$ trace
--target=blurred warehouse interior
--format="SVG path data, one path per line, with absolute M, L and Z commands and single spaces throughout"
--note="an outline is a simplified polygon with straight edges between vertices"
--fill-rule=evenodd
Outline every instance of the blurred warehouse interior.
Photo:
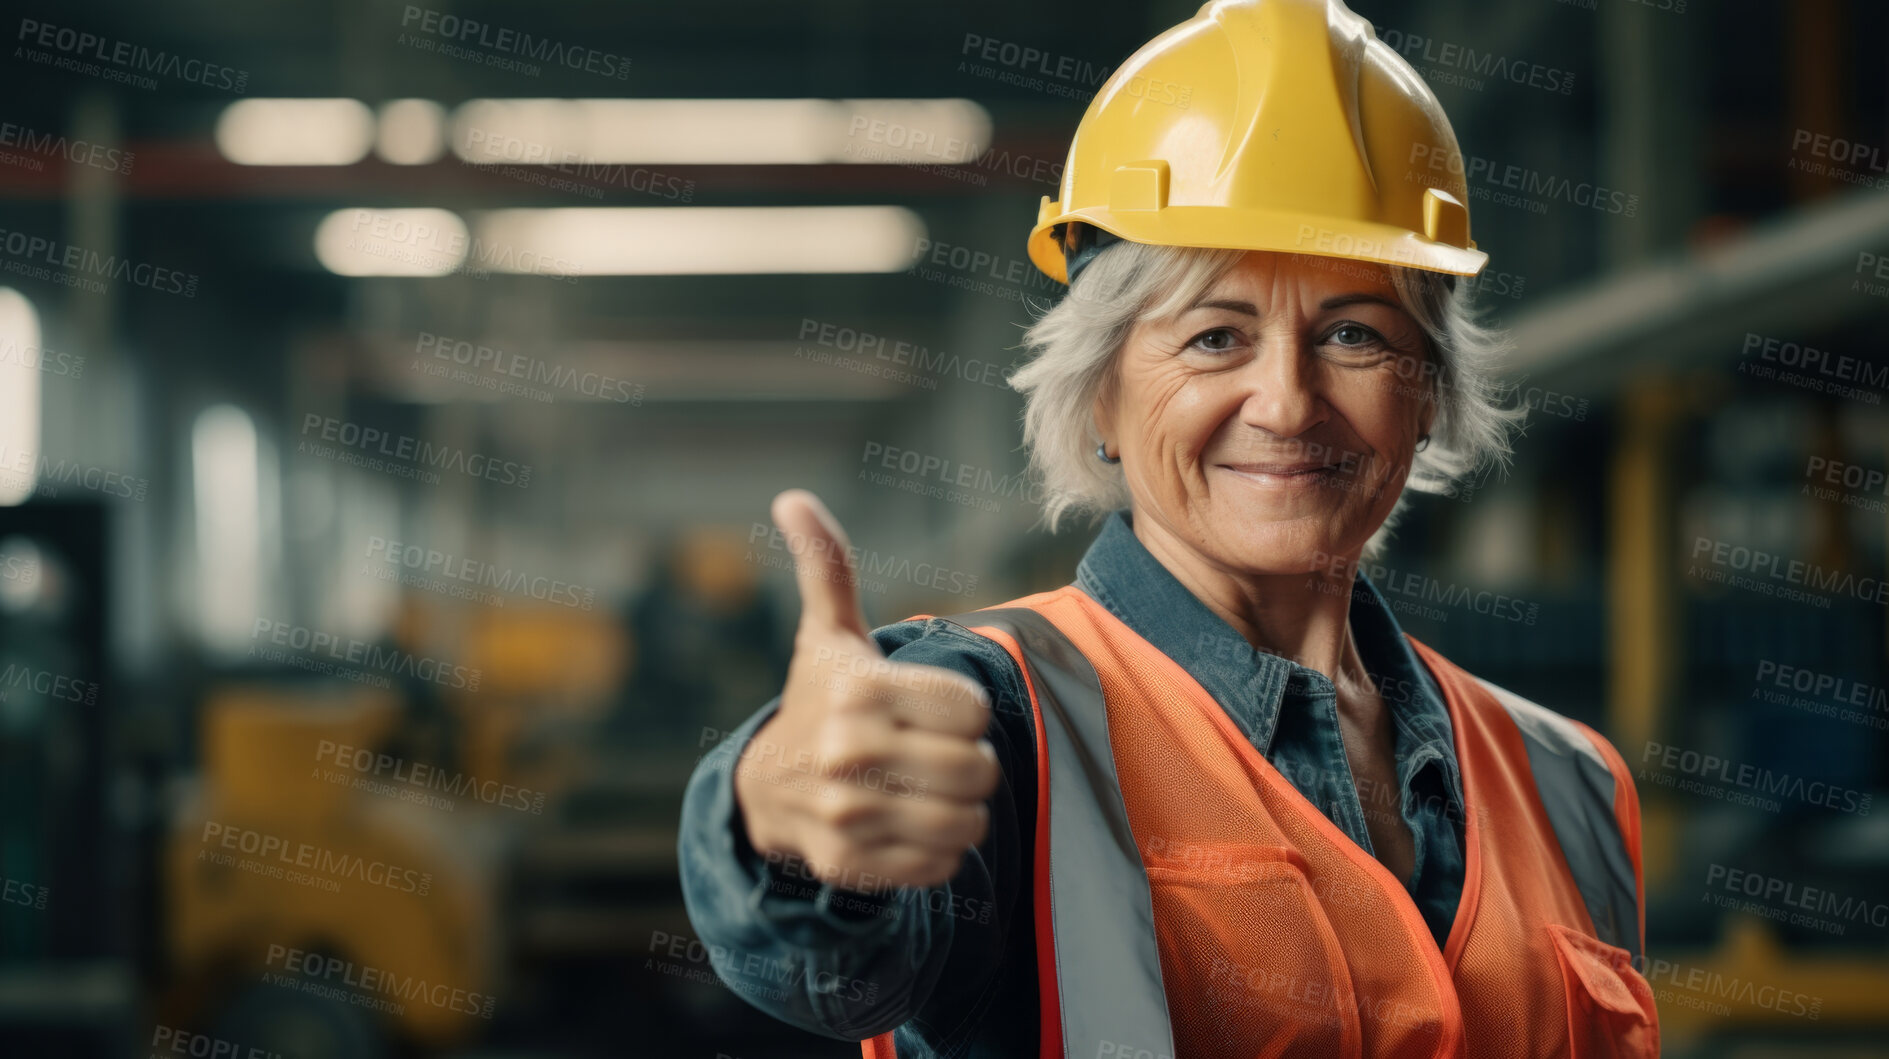
M 789 485 L 819 492 L 863 551 L 865 608 L 874 621 L 977 608 L 1066 582 L 1089 534 L 1037 528 L 1007 371 L 1023 326 L 1058 290 L 1024 259 L 1024 238 L 1086 101 L 1124 55 L 1194 10 L 1190 2 L 712 5 L 331 0 L 298 3 L 23 7 L 0 113 L 0 871 L 0 1039 L 9 1055 L 185 1054 L 201 1036 L 289 1056 L 845 1056 L 857 1049 L 773 1025 L 713 980 L 679 903 L 673 835 L 683 781 L 704 750 L 779 690 L 796 613 L 789 552 L 766 524 L 768 498 Z M 1808 602 L 1734 583 L 1734 548 L 1879 582 L 1889 564 L 1889 354 L 1889 8 L 1866 0 L 1727 5 L 1669 0 L 1356 0 L 1353 6 L 1434 85 L 1466 152 L 1487 313 L 1515 337 L 1509 380 L 1532 411 L 1512 465 L 1449 499 L 1419 499 L 1380 569 L 1407 629 L 1472 671 L 1599 727 L 1640 771 L 1669 747 L 1882 792 L 1889 637 L 1881 602 L 1838 591 Z M 1787 800 L 1775 813 L 1691 793 L 1643 780 L 1650 940 L 1670 1056 L 1889 1056 L 1889 920 L 1806 927 L 1713 900 L 1731 868 L 1889 902 L 1889 822 Z M 1697 990 L 1699 974 L 1799 991 L 1816 1013 Z

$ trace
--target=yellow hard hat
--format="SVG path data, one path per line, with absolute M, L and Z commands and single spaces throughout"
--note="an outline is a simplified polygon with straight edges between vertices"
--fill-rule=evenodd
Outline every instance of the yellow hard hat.
M 1072 142 L 1057 202 L 1044 195 L 1027 251 L 1045 274 L 1065 283 L 1070 258 L 1079 268 L 1100 238 L 1089 226 L 1122 239 L 1153 244 L 1293 252 L 1379 262 L 1460 275 L 1477 275 L 1488 259 L 1470 238 L 1466 179 L 1457 140 L 1438 102 L 1420 76 L 1358 16 L 1337 0 L 1212 0 L 1193 18 L 1159 35 L 1123 63 L 1092 99 Z

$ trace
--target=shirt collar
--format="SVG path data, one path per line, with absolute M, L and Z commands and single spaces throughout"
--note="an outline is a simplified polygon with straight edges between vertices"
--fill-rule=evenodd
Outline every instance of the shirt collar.
M 1296 694 L 1333 692 L 1329 678 L 1288 658 L 1258 650 L 1188 590 L 1135 537 L 1127 510 L 1111 513 L 1078 567 L 1076 585 L 1193 676 L 1237 723 L 1261 753 L 1268 753 L 1289 686 Z M 1450 719 L 1438 686 L 1416 656 L 1380 592 L 1359 569 L 1348 613 L 1359 654 L 1398 726 L 1399 782 L 1408 783 L 1412 774 L 1432 759 L 1441 762 L 1451 787 L 1460 790 Z

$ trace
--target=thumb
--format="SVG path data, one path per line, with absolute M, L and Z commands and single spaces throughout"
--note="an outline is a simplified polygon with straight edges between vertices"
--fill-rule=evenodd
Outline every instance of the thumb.
M 785 535 L 790 552 L 794 555 L 797 587 L 802 601 L 802 626 L 817 625 L 853 634 L 872 643 L 855 589 L 857 581 L 850 559 L 850 545 L 842 528 L 816 495 L 804 489 L 790 489 L 779 494 L 773 501 L 771 512 L 774 523 Z

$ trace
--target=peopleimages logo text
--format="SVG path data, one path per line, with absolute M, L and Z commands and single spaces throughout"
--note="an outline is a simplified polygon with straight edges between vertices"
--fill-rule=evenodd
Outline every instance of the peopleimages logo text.
M 289 867 L 302 868 L 333 878 L 347 879 L 421 897 L 427 896 L 431 891 L 432 874 L 325 848 L 306 842 L 293 842 L 278 835 L 210 820 L 204 823 L 201 838 L 202 844 L 241 853 Z
M 0 250 L 16 261 L 70 271 L 78 275 L 108 278 L 162 293 L 171 293 L 195 298 L 200 278 L 191 273 L 107 254 L 41 236 L 15 230 L 0 229 Z
M 31 128 L 10 122 L 0 122 L 0 147 L 16 147 L 34 154 L 60 157 L 75 164 L 126 174 L 131 171 L 135 158 L 134 152 L 82 140 L 69 140 L 63 135 L 38 132 Z
M 1379 33 L 1380 40 L 1400 53 L 1406 60 L 1462 70 L 1483 77 L 1489 77 L 1564 95 L 1572 93 L 1575 73 L 1523 60 L 1514 60 L 1509 57 L 1450 42 L 1387 28 Z
M 291 649 L 321 659 L 329 659 L 395 676 L 412 678 L 470 691 L 477 691 L 482 677 L 482 671 L 423 656 L 416 656 L 401 650 L 266 618 L 258 618 L 252 631 L 252 642 Z
M 593 590 L 557 579 L 527 573 L 417 545 L 393 541 L 378 535 L 371 535 L 367 541 L 366 558 L 378 558 L 386 563 L 464 583 L 476 584 L 542 602 L 588 611 L 594 607 L 595 594 Z
M 1727 892 L 1779 903 L 1792 908 L 1851 922 L 1864 922 L 1879 928 L 1889 927 L 1889 904 L 1864 900 L 1795 881 L 1716 863 L 1709 866 L 1706 879 L 1708 886 L 1715 886 Z
M 1047 78 L 1080 83 L 1093 87 L 1101 84 L 1112 71 L 1111 67 L 1064 55 L 1059 55 L 1037 48 L 966 32 L 961 49 L 961 56 L 970 56 L 1028 74 L 1037 74 Z
M 115 41 L 99 35 L 23 17 L 15 41 L 145 74 L 156 74 L 239 94 L 244 93 L 249 75 L 247 71 L 152 49 L 123 40 Z
M 87 705 L 96 704 L 100 687 L 98 683 L 78 679 L 10 662 L 0 674 L 0 694 L 23 687 L 45 697 Z
M 1740 764 L 1719 756 L 1679 746 L 1648 741 L 1643 752 L 1642 765 L 1656 761 L 1660 768 L 1705 781 L 1721 783 L 1740 790 L 1789 799 L 1807 804 L 1866 816 L 1872 808 L 1873 794 L 1843 787 L 1829 782 L 1749 764 Z
M 619 79 L 627 79 L 632 60 L 623 56 L 580 45 L 571 45 L 483 22 L 413 5 L 405 5 L 401 24 L 403 29 L 420 32 L 459 44 L 474 45 L 491 51 L 523 57 L 597 75 Z
M 856 545 L 843 550 L 846 563 L 856 579 L 888 578 L 954 594 L 967 595 L 976 591 L 980 577 L 925 561 L 914 563 L 909 558 L 887 555 Z M 747 542 L 751 546 L 764 541 L 767 548 L 788 553 L 796 557 L 812 556 L 816 561 L 823 560 L 830 543 L 822 538 L 811 539 L 799 533 L 789 534 L 770 524 L 753 522 Z
M 454 797 L 472 797 L 483 803 L 541 816 L 546 797 L 544 793 L 468 773 L 450 771 L 423 763 L 410 762 L 396 755 L 324 740 L 319 741 L 315 758 L 316 762 L 328 762 L 362 775 L 380 779 L 389 779 L 423 789 L 440 791 Z
M 1756 666 L 1756 682 L 1802 693 L 1812 694 L 1834 703 L 1867 708 L 1889 713 L 1889 689 L 1762 658 Z
M 1380 591 L 1420 601 L 1464 608 L 1477 614 L 1535 626 L 1539 615 L 1539 604 L 1498 592 L 1474 589 L 1414 572 L 1397 570 L 1383 564 L 1366 560 L 1355 560 L 1329 553 L 1314 552 L 1315 562 L 1320 569 L 1354 582 L 1359 573 L 1365 574 Z
M 1889 581 L 1832 570 L 1800 560 L 1790 559 L 1778 554 L 1705 537 L 1696 537 L 1691 553 L 1692 559 L 1789 586 L 1801 586 L 1817 592 L 1837 594 L 1880 605 L 1889 605 Z M 1756 587 L 1773 588 L 1760 581 Z
M 1493 160 L 1478 156 L 1468 156 L 1420 143 L 1412 144 L 1409 164 L 1464 177 L 1473 196 L 1485 186 L 1551 200 L 1557 200 L 1599 212 L 1632 218 L 1637 215 L 1640 196 L 1514 164 L 1499 165 Z M 1406 178 L 1413 179 L 1421 175 L 1413 169 Z
M 641 387 L 628 381 L 590 371 L 580 372 L 574 368 L 553 364 L 542 358 L 428 332 L 419 332 L 414 352 L 473 369 L 558 389 L 566 389 L 581 396 L 620 403 L 635 403 Z
M 303 420 L 302 435 L 316 434 L 321 440 L 336 443 L 345 448 L 369 452 L 422 466 L 454 471 L 508 485 L 528 486 L 533 469 L 531 465 L 493 459 L 488 456 L 430 442 L 314 413 L 306 413 Z
M 332 956 L 271 943 L 265 964 L 271 968 L 279 967 L 312 981 L 326 983 L 335 982 L 371 994 L 382 994 L 409 1002 L 421 1002 L 440 1009 L 491 1019 L 493 1015 L 494 997 L 417 977 L 397 973 Z

